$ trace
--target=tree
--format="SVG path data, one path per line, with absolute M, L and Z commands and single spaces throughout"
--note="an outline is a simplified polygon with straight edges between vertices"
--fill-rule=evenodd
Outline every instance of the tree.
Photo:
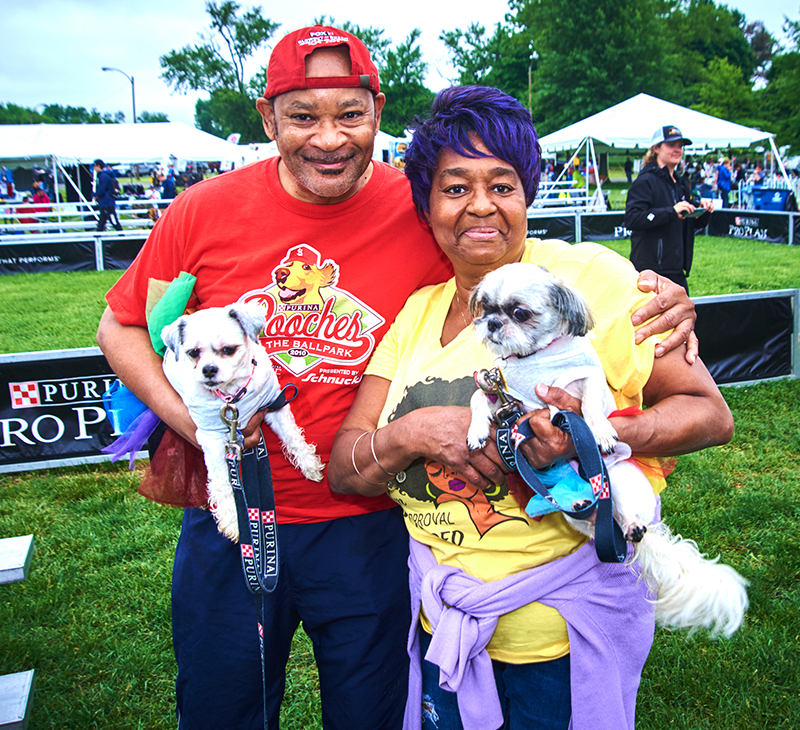
M 36 109 L 43 105 L 37 105 L 33 109 L 9 103 L 5 105 L 0 104 L 0 124 L 38 124 L 42 123 L 57 124 L 83 124 L 120 123 L 125 121 L 125 114 L 120 111 L 113 113 L 101 113 L 96 109 L 87 110 L 83 107 L 62 106 L 55 104 L 45 105 L 40 114 Z
M 524 36 L 528 37 L 539 57 L 537 66 L 532 71 L 533 117 L 541 134 L 548 133 L 599 111 L 643 91 L 655 94 L 662 88 L 664 51 L 659 30 L 659 11 L 663 8 L 658 0 L 510 0 L 511 20 Z
M 767 84 L 762 96 L 765 113 L 769 119 L 769 129 L 776 134 L 776 143 L 781 146 L 789 144 L 791 154 L 800 154 L 800 21 L 791 21 L 785 17 L 784 30 L 790 40 L 789 48 L 774 56 L 770 67 L 766 73 Z
M 755 59 L 755 77 L 761 79 L 766 79 L 766 72 L 770 66 L 772 58 L 778 47 L 777 41 L 766 29 L 763 22 L 759 20 L 746 25 L 744 29 L 744 33 L 752 49 Z
M 385 93 L 387 100 L 382 117 L 381 126 L 384 131 L 395 136 L 403 136 L 406 128 L 410 125 L 416 115 L 421 114 L 429 110 L 433 94 L 424 84 L 427 66 L 422 59 L 422 52 L 417 44 L 421 33 L 420 29 L 414 28 L 407 38 L 394 49 L 387 52 L 385 67 L 379 70 L 381 81 L 381 90 Z
M 153 112 L 143 111 L 139 114 L 138 121 L 142 123 L 147 123 L 168 122 L 169 120 L 167 114 L 162 112 Z
M 444 32 L 439 36 L 449 51 L 453 64 L 459 72 L 457 83 L 467 85 L 483 85 L 494 86 L 519 99 L 526 107 L 530 107 L 528 76 L 537 68 L 537 55 L 531 51 L 529 33 L 515 33 L 512 28 L 498 23 L 493 34 L 487 35 L 485 27 L 473 22 L 466 31 L 458 30 Z
M 750 83 L 743 80 L 739 69 L 723 58 L 714 58 L 704 70 L 702 80 L 695 88 L 695 93 L 701 102 L 693 104 L 691 108 L 704 113 L 748 126 L 763 126 L 763 116 L 757 113 L 756 98 Z
M 211 19 L 211 26 L 208 32 L 201 34 L 199 43 L 171 51 L 160 58 L 163 79 L 177 91 L 195 90 L 208 92 L 210 97 L 208 101 L 200 100 L 196 103 L 196 123 L 203 130 L 226 137 L 233 132 L 241 133 L 243 142 L 263 141 L 264 135 L 260 116 L 255 108 L 255 98 L 263 92 L 266 77 L 264 69 L 248 80 L 245 75 L 245 66 L 248 60 L 271 39 L 279 25 L 264 17 L 260 6 L 239 14 L 240 5 L 232 0 L 225 0 L 220 3 L 208 1 L 205 8 Z

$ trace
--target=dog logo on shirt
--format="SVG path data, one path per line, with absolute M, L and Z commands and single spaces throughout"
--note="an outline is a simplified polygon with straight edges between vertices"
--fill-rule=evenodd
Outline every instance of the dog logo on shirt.
M 338 286 L 340 278 L 340 267 L 333 259 L 323 259 L 319 251 L 310 245 L 303 243 L 290 248 L 272 271 L 270 281 L 262 288 L 248 292 L 240 298 L 241 302 L 258 304 L 266 309 L 266 323 L 260 341 L 277 365 L 296 376 L 303 376 L 303 382 L 328 382 L 339 385 L 358 385 L 361 368 L 350 369 L 369 358 L 374 348 L 375 338 L 372 333 L 385 323 L 385 319 L 350 292 Z

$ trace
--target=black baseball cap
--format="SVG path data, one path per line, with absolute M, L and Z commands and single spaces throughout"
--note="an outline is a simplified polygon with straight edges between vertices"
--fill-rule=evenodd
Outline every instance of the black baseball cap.
M 677 127 L 673 125 L 667 125 L 658 128 L 654 133 L 652 138 L 651 147 L 665 142 L 670 142 L 679 141 L 684 145 L 692 145 L 691 141 L 683 136 L 681 130 Z

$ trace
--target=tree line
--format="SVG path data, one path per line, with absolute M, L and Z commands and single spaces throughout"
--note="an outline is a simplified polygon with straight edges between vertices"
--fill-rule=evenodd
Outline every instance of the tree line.
M 493 85 L 518 98 L 530 111 L 542 136 L 643 92 L 708 114 L 775 133 L 778 145 L 791 145 L 794 153 L 800 152 L 800 20 L 783 19 L 786 39 L 781 45 L 760 20 L 749 20 L 736 10 L 710 0 L 509 0 L 509 13 L 493 30 L 476 23 L 440 34 L 456 71 L 452 83 Z M 239 132 L 243 143 L 264 141 L 265 137 L 255 102 L 266 86 L 266 64 L 250 75 L 245 70 L 275 42 L 280 25 L 264 16 L 261 6 L 244 9 L 234 0 L 210 1 L 205 4 L 211 25 L 199 34 L 198 42 L 161 55 L 162 78 L 175 92 L 202 91 L 209 96 L 196 102 L 195 123 L 200 129 L 222 137 Z M 416 115 L 425 113 L 434 94 L 424 85 L 428 66 L 419 45 L 421 30 L 415 29 L 403 40 L 394 44 L 384 29 L 321 16 L 310 22 L 339 26 L 362 39 L 376 61 L 387 102 L 382 118 L 382 130 L 400 137 Z M 115 122 L 125 118 L 121 111 L 114 115 L 55 105 L 45 106 L 41 113 L 9 104 L 0 106 L 0 123 Z M 166 115 L 143 112 L 139 121 L 166 121 Z
M 33 108 L 25 107 L 11 103 L 0 104 L 0 124 L 104 124 L 122 123 L 126 122 L 126 115 L 122 111 L 102 113 L 95 108 L 88 110 L 84 107 L 63 106 L 56 104 L 37 105 Z M 167 115 L 161 112 L 154 112 L 142 111 L 137 118 L 139 123 L 162 122 L 169 121 Z

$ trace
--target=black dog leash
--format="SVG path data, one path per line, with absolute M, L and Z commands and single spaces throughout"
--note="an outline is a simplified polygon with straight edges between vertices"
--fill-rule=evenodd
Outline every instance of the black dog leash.
M 570 411 L 559 411 L 552 419 L 553 424 L 572 437 L 580 467 L 580 476 L 590 484 L 594 498 L 588 506 L 579 510 L 573 510 L 571 505 L 563 505 L 558 502 L 519 449 L 523 441 L 535 435 L 527 419 L 517 427 L 516 423 L 523 414 L 522 404 L 508 393 L 504 376 L 498 367 L 474 373 L 476 382 L 489 396 L 499 399 L 501 404 L 494 417 L 497 425 L 496 442 L 499 454 L 508 468 L 517 472 L 534 492 L 560 511 L 573 518 L 583 520 L 590 518 L 596 509 L 595 534 L 595 546 L 600 562 L 621 563 L 627 558 L 627 544 L 623 534 L 613 515 L 611 496 L 611 487 L 607 469 L 598 449 L 594 436 L 582 417 Z
M 268 727 L 267 693 L 263 620 L 263 594 L 272 592 L 277 585 L 279 566 L 276 513 L 271 471 L 262 431 L 256 449 L 243 450 L 243 440 L 238 421 L 238 410 L 232 401 L 221 406 L 220 418 L 230 428 L 229 437 L 226 443 L 226 460 L 229 478 L 236 505 L 243 573 L 249 590 L 257 596 L 259 645 L 261 658 L 264 711 L 264 727 Z M 265 407 L 270 411 L 277 411 L 296 397 L 298 389 L 292 383 L 283 388 L 277 397 Z M 287 398 L 287 391 L 290 387 L 295 390 L 292 396 Z

